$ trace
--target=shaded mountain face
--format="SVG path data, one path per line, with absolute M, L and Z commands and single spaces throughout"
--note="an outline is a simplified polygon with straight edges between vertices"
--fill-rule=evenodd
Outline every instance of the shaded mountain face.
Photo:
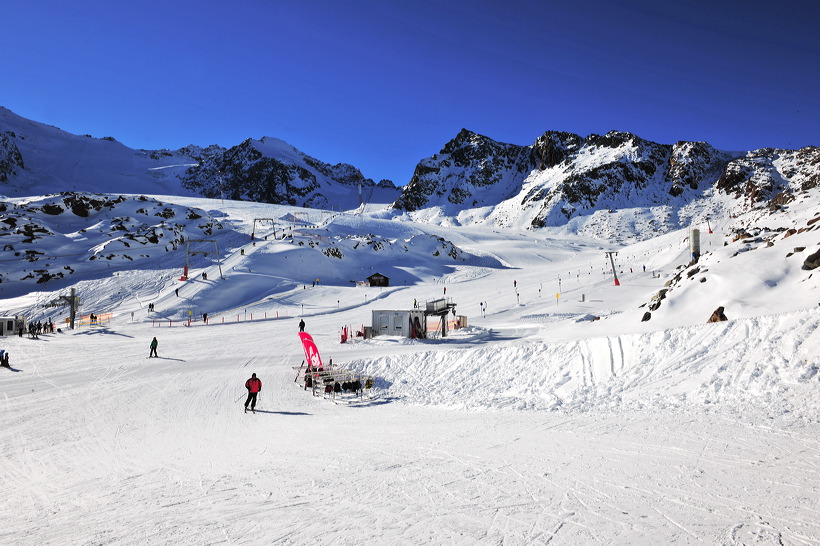
M 249 139 L 236 146 L 227 149 L 214 145 L 204 148 L 192 145 L 178 150 L 133 150 L 109 137 L 98 139 L 89 135 L 77 136 L 53 127 L 27 120 L 0 106 L 0 193 L 9 196 L 45 195 L 57 189 L 76 192 L 149 194 L 218 197 L 267 203 L 342 210 L 356 208 L 360 204 L 359 183 L 362 187 L 362 198 L 389 204 L 401 194 L 391 181 L 383 180 L 378 183 L 363 177 L 357 168 L 348 164 L 330 165 L 308 155 L 280 140 L 266 137 L 259 140 Z
M 481 135 L 463 129 L 458 135 L 444 146 L 440 153 L 419 163 L 409 183 L 393 206 L 397 209 L 407 211 L 418 210 L 436 204 L 454 213 L 461 209 L 496 205 L 500 199 L 512 198 L 530 169 L 528 147 L 500 143 Z
M 565 132 L 546 132 L 530 146 L 503 144 L 463 129 L 440 153 L 419 163 L 411 181 L 393 206 L 394 210 L 419 215 L 425 210 L 437 209 L 441 216 L 526 228 L 564 225 L 572 220 L 618 209 L 663 207 L 668 228 L 676 228 L 692 214 L 680 212 L 698 201 L 714 201 L 718 193 L 737 198 L 748 198 L 753 204 L 769 200 L 818 185 L 820 149 L 811 147 L 791 151 L 768 149 L 733 154 L 722 152 L 703 142 L 679 142 L 673 145 L 658 144 L 622 131 L 585 137 Z M 707 209 L 715 209 L 715 203 L 700 203 Z M 677 221 L 668 222 L 670 214 L 680 216 Z
M 12 132 L 0 132 L 0 182 L 6 182 L 10 176 L 15 175 L 18 169 L 24 168 L 22 156 L 13 139 L 16 135 Z
M 340 205 L 350 209 L 358 205 L 358 185 L 371 196 L 374 190 L 387 192 L 397 196 L 399 192 L 390 180 L 383 180 L 378 185 L 371 179 L 365 179 L 354 166 L 347 164 L 326 164 L 297 150 L 283 141 L 266 137 L 260 140 L 249 139 L 228 150 L 213 146 L 206 149 L 186 148 L 187 152 L 197 160 L 198 164 L 189 168 L 181 177 L 183 187 L 206 197 L 234 199 L 326 209 L 338 209 Z

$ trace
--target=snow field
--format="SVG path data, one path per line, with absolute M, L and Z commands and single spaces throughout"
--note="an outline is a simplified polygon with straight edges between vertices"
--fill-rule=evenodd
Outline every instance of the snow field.
M 345 272 L 361 278 L 390 264 L 413 280 L 383 289 L 358 289 L 345 282 L 309 284 L 325 257 L 273 241 L 250 246 L 237 237 L 223 263 L 224 281 L 213 265 L 195 266 L 189 282 L 178 282 L 181 267 L 169 256 L 160 269 L 134 268 L 78 282 L 84 311 L 115 313 L 111 324 L 31 338 L 0 338 L 14 370 L 0 370 L 0 401 L 5 419 L 0 434 L 0 543 L 5 544 L 666 544 L 820 544 L 820 372 L 820 310 L 816 305 L 817 279 L 792 262 L 773 264 L 785 247 L 750 249 L 732 257 L 739 245 L 722 246 L 724 232 L 701 262 L 706 271 L 673 287 L 650 322 L 639 322 L 646 304 L 687 259 L 685 235 L 680 232 L 621 249 L 621 287 L 603 272 L 603 247 L 575 237 L 499 233 L 481 228 L 448 229 L 391 222 L 391 236 L 407 242 L 418 235 L 440 235 L 472 255 L 454 264 L 430 259 L 428 245 L 406 260 L 372 251 L 346 254 Z M 471 326 L 423 341 L 384 336 L 342 345 L 337 334 L 341 326 L 368 324 L 372 309 L 402 309 L 441 296 L 445 287 Z M 356 403 L 315 398 L 294 380 L 303 355 L 296 333 L 303 316 L 325 360 L 377 377 L 373 393 Z M 60 314 L 41 306 L 57 294 L 45 291 L 2 301 L 6 309 Z M 244 381 L 254 372 L 264 381 L 256 415 L 243 414 Z M 224 213 L 242 219 L 272 215 L 270 207 L 230 202 Z M 716 306 L 725 304 L 729 322 L 704 324 Z M 787 247 L 816 245 L 814 232 L 795 235 Z M 159 358 L 146 358 L 151 337 L 159 337 Z M 487 317 L 479 316 L 479 302 L 488 302 Z M 371 233 L 380 221 L 361 220 Z M 210 314 L 209 326 L 198 320 L 201 311 Z M 178 325 L 193 312 L 192 327 Z M 562 275 L 561 300 L 554 299 Z

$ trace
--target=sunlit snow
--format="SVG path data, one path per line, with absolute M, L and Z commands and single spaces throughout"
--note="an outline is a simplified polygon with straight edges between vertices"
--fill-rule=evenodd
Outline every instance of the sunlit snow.
M 683 210 L 675 222 L 692 220 L 688 227 L 648 238 L 650 221 L 666 213 L 625 207 L 537 231 L 488 227 L 480 214 L 445 220 L 430 211 L 394 220 L 381 203 L 369 203 L 356 214 L 180 196 L 130 196 L 87 217 L 41 212 L 63 198 L 55 195 L 4 199 L 12 211 L 49 230 L 35 235 L 36 261 L 4 252 L 0 281 L 0 314 L 55 321 L 59 333 L 0 337 L 0 348 L 10 354 L 10 369 L 0 368 L 3 418 L 0 443 L 0 544 L 819 544 L 820 494 L 820 297 L 817 271 L 802 268 L 805 258 L 818 250 L 818 188 L 813 188 L 774 215 L 762 209 L 727 216 L 716 197 L 714 210 Z M 432 316 L 430 338 L 360 337 L 375 310 L 405 310 L 446 297 L 468 324 L 443 336 Z M 298 323 L 303 318 L 325 361 L 375 380 L 360 398 L 346 392 L 332 398 L 303 387 Z M 80 315 L 114 316 L 100 325 L 67 328 L 65 307 L 49 307 L 72 289 L 80 296 Z M 244 414 L 245 382 L 255 372 L 264 382 L 256 414 Z M 689 228 L 699 228 L 702 256 L 691 264 Z M 388 288 L 361 285 L 374 272 L 390 277 Z M 72 141 L 77 153 L 117 143 Z M 706 324 L 716 307 L 723 306 L 729 321 Z M 157 336 L 159 358 L 148 358 L 150 340 Z M 614 251 L 618 287 L 605 251 Z M 283 147 L 281 141 L 266 138 L 261 145 Z M 341 344 L 344 327 L 354 336 Z

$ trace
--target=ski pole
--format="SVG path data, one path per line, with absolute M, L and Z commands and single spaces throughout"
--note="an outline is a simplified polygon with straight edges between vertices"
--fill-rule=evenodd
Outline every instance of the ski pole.
M 245 395 L 244 394 L 242 395 L 236 400 L 235 399 L 235 403 L 241 400 Z

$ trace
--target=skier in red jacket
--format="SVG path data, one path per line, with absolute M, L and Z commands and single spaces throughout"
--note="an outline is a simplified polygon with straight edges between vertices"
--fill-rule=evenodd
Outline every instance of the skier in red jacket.
M 244 405 L 244 411 L 247 412 L 249 404 L 251 411 L 255 413 L 255 406 L 258 392 L 261 391 L 262 385 L 261 380 L 257 378 L 255 373 L 253 373 L 251 378 L 246 381 L 245 387 L 248 391 L 248 397 Z

